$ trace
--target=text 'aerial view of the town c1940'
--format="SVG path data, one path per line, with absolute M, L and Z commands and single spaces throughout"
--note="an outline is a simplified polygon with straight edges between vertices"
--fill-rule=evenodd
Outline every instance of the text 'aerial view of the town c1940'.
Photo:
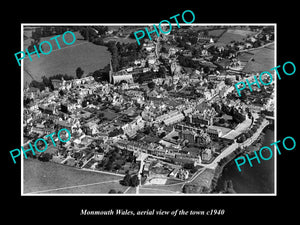
M 275 110 L 275 82 L 267 86 L 252 86 L 252 92 L 246 87 L 239 96 L 234 84 L 247 80 L 254 82 L 254 76 L 275 67 L 276 26 L 272 24 L 197 24 L 172 26 L 172 32 L 158 36 L 153 31 L 151 40 L 146 36 L 137 43 L 134 33 L 139 30 L 153 30 L 153 24 L 138 25 L 124 24 L 74 24 L 60 25 L 22 24 L 23 48 L 33 53 L 34 47 L 46 40 L 52 44 L 51 55 L 33 54 L 23 60 L 22 70 L 23 88 L 22 142 L 25 149 L 36 140 L 64 128 L 70 130 L 71 138 L 68 142 L 58 142 L 58 136 L 53 136 L 56 146 L 49 141 L 47 150 L 43 152 L 26 152 L 27 158 L 22 156 L 21 195 L 210 195 L 266 195 L 275 193 L 275 165 L 274 158 L 252 167 L 246 163 L 239 172 L 233 159 L 247 154 L 251 155 L 262 147 L 274 142 Z M 52 38 L 61 34 L 71 30 L 77 39 L 72 45 L 67 45 L 59 39 Z M 42 51 L 49 52 L 49 45 L 43 44 Z M 71 43 L 72 35 L 65 35 L 66 42 Z M 43 143 L 39 142 L 38 148 L 43 149 Z

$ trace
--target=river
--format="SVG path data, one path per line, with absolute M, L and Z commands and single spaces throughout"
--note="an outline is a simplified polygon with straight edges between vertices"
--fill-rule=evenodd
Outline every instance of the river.
M 238 193 L 274 193 L 274 156 L 270 160 L 266 161 L 260 160 L 261 162 L 259 165 L 256 160 L 252 160 L 253 168 L 248 163 L 244 164 L 241 168 L 242 172 L 239 172 L 235 163 L 233 160 L 227 164 L 224 168 L 221 176 L 218 181 L 216 189 L 219 190 L 223 190 L 225 180 L 232 180 L 234 190 Z M 270 146 L 270 144 L 274 142 L 274 131 L 270 129 L 266 128 L 264 131 L 265 135 L 263 141 L 262 146 Z

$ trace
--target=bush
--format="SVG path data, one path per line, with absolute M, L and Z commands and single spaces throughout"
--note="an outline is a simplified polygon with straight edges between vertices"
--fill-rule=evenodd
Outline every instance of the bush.
M 112 189 L 107 193 L 112 194 L 117 193 L 116 190 Z
M 51 160 L 52 159 L 52 155 L 49 153 L 42 153 L 38 158 L 40 161 L 47 162 Z
M 129 186 L 130 185 L 131 177 L 128 172 L 124 177 L 123 180 L 120 181 L 120 184 L 124 186 Z
M 193 163 L 185 163 L 183 166 L 184 169 L 186 169 L 190 170 L 195 168 Z
M 130 180 L 130 186 L 135 187 L 139 185 L 139 180 L 137 175 L 133 175 Z

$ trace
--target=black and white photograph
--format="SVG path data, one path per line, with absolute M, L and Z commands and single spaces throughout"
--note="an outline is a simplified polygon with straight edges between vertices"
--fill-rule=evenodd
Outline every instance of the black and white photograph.
M 275 163 L 268 150 L 262 150 L 262 159 L 245 160 L 248 153 L 250 159 L 255 156 L 253 152 L 274 142 L 275 132 L 276 99 L 275 92 L 276 74 L 260 74 L 275 67 L 276 26 L 272 24 L 181 24 L 179 29 L 176 23 L 166 26 L 144 24 L 140 25 L 120 24 L 53 25 L 23 24 L 23 50 L 28 55 L 21 61 L 23 68 L 23 149 L 33 148 L 22 155 L 22 194 L 27 195 L 103 195 L 107 194 L 122 195 L 173 195 L 190 194 L 194 195 L 253 194 L 276 194 Z M 68 142 L 59 141 L 58 133 L 60 129 L 67 129 L 69 137 L 60 138 Z M 139 33 L 146 35 L 143 39 Z
M 18 3 L 2 14 L 2 96 L 1 100 L 3 170 L 4 220 L 8 221 L 21 218 L 24 223 L 77 224 L 145 224 L 200 224 L 271 223 L 281 220 L 296 221 L 298 207 L 292 202 L 297 202 L 297 178 L 299 155 L 297 148 L 298 119 L 297 102 L 298 97 L 297 72 L 299 47 L 296 40 L 298 15 L 296 3 L 239 2 L 219 2 L 199 1 L 192 5 L 187 2 L 137 2 L 113 2 L 109 3 L 99 2 Z

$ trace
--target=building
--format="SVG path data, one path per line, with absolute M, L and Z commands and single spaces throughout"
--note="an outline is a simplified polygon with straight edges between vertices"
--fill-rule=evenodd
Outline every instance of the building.
M 50 105 L 40 105 L 39 107 L 39 111 L 40 109 L 42 113 L 44 113 L 52 115 L 56 113 L 56 105 L 52 104 L 53 105 L 48 104 Z
M 217 139 L 222 136 L 222 132 L 221 129 L 217 128 L 213 126 L 209 126 L 211 127 L 208 127 L 207 132 L 210 136 L 212 138 Z
M 93 135 L 97 133 L 98 133 L 98 125 L 97 123 L 99 120 L 95 121 L 91 121 L 86 123 L 82 126 L 82 128 L 87 135 Z
M 163 121 L 166 126 L 167 124 L 167 126 L 172 124 L 177 123 L 183 120 L 184 120 L 185 117 L 184 116 L 182 113 L 178 113 L 168 118 Z
M 199 126 L 204 125 L 209 126 L 213 124 L 213 116 L 209 115 L 198 114 L 194 115 L 189 115 L 187 118 L 188 123 L 193 124 L 197 126 Z
M 124 71 L 120 71 L 115 73 L 110 73 L 110 79 L 113 84 L 120 83 L 122 81 L 126 81 L 128 83 L 133 83 L 133 77 L 131 73 L 129 73 L 125 70 L 122 70 Z
M 56 119 L 55 121 L 54 119 L 54 124 L 56 124 L 60 130 L 60 128 L 67 128 L 70 132 L 71 130 L 72 124 L 68 123 L 68 122 Z
M 195 137 L 196 133 L 190 130 L 183 130 L 179 132 L 179 135 L 181 139 L 186 140 L 190 143 L 194 143 L 195 141 Z
M 205 161 L 209 161 L 212 157 L 213 155 L 213 151 L 210 149 L 205 149 L 203 152 L 202 150 L 201 159 Z
M 134 136 L 137 132 L 139 130 L 144 128 L 145 122 L 142 118 L 143 117 L 139 116 L 132 121 L 133 122 L 128 123 L 123 126 L 122 127 L 123 132 L 124 130 L 124 134 L 128 135 L 130 137 Z
M 56 90 L 60 89 L 63 85 L 65 81 L 62 79 L 61 80 L 57 79 L 52 79 L 51 81 L 54 88 L 54 90 Z

